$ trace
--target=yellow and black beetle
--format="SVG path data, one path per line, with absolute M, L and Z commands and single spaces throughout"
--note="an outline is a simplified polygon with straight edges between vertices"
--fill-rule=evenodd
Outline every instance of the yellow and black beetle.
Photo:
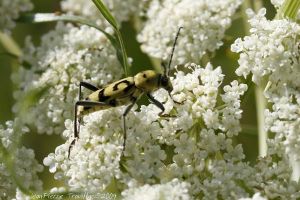
M 108 85 L 103 88 L 99 88 L 89 83 L 85 82 L 80 82 L 79 89 L 79 100 L 75 103 L 74 120 L 74 138 L 70 145 L 68 152 L 68 156 L 70 155 L 70 151 L 75 142 L 79 137 L 79 128 L 77 124 L 78 121 L 80 126 L 80 120 L 83 115 L 97 111 L 107 109 L 113 107 L 124 105 L 128 105 L 125 110 L 122 116 L 123 120 L 123 128 L 124 134 L 123 147 L 123 151 L 125 150 L 126 140 L 126 116 L 136 102 L 142 95 L 146 94 L 152 103 L 162 110 L 162 114 L 165 109 L 161 102 L 158 101 L 150 94 L 154 91 L 160 88 L 163 88 L 167 90 L 169 95 L 173 89 L 172 85 L 169 78 L 169 70 L 171 65 L 172 59 L 176 44 L 180 31 L 183 27 L 180 27 L 177 33 L 174 41 L 172 50 L 169 62 L 167 67 L 163 65 L 164 70 L 163 74 L 150 70 L 143 71 L 139 73 L 132 77 L 128 77 L 115 82 Z M 84 87 L 92 91 L 93 91 L 88 97 L 81 101 L 81 87 Z

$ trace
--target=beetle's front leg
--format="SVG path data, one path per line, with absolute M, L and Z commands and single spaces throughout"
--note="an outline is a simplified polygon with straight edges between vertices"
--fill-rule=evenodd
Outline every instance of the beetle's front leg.
M 167 115 L 163 115 L 163 113 L 165 110 L 165 109 L 162 103 L 157 100 L 149 93 L 147 93 L 147 97 L 149 98 L 151 102 L 159 108 L 161 109 L 161 113 L 160 111 L 159 116 L 165 116 Z
M 170 97 L 173 101 L 175 103 L 181 105 L 183 105 L 183 103 L 185 100 L 183 102 L 179 102 L 173 99 L 170 92 L 168 92 Z

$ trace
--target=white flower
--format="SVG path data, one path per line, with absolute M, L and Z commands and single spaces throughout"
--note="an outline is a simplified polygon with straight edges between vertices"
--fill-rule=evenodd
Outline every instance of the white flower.
M 300 158 L 300 141 L 299 137 L 300 123 L 300 95 L 299 91 L 300 81 L 300 54 L 299 50 L 300 42 L 300 25 L 287 19 L 275 20 L 267 20 L 265 16 L 266 10 L 262 8 L 256 16 L 251 10 L 248 10 L 249 20 L 251 27 L 249 36 L 236 40 L 231 49 L 235 52 L 240 53 L 239 66 L 236 73 L 245 77 L 252 72 L 252 79 L 255 83 L 263 85 L 267 82 L 264 94 L 271 107 L 265 111 L 266 130 L 275 133 L 275 139 L 280 141 L 280 143 L 272 143 L 275 145 L 284 145 L 285 151 L 290 158 L 290 162 L 298 161 Z M 300 170 L 300 165 L 297 169 L 293 170 Z
M 278 138 L 268 139 L 268 152 L 267 156 L 258 159 L 258 161 L 255 166 L 255 172 L 253 181 L 249 184 L 249 187 L 256 188 L 255 192 L 260 192 L 264 196 L 270 199 L 300 199 L 300 194 L 299 183 L 292 180 L 292 170 L 289 164 L 289 155 L 285 155 L 285 148 L 282 139 Z
M 271 3 L 278 8 L 280 7 L 280 5 L 285 1 L 283 0 L 271 0 Z
M 23 146 L 19 147 L 18 146 L 20 138 L 29 129 L 23 127 L 18 119 L 15 119 L 15 121 L 10 121 L 6 122 L 6 127 L 0 127 L 1 150 L 0 155 L 0 198 L 9 199 L 16 197 L 16 199 L 25 199 L 29 198 L 20 191 L 18 187 L 21 186 L 27 190 L 33 190 L 31 191 L 41 192 L 42 188 L 42 181 L 38 177 L 37 173 L 41 172 L 43 170 L 43 166 L 39 164 L 35 159 L 34 151 Z
M 122 194 L 124 200 L 141 200 L 139 199 L 148 200 L 159 200 L 157 199 L 164 200 L 190 200 L 191 198 L 188 193 L 189 184 L 184 182 L 180 182 L 179 180 L 175 179 L 170 182 L 162 184 L 152 185 L 145 185 L 137 188 L 133 188 L 123 191 Z
M 16 198 L 11 199 L 14 200 L 31 200 L 30 196 L 28 196 L 23 193 L 22 192 L 19 188 L 17 188 L 16 193 Z
M 238 200 L 268 200 L 266 198 L 262 197 L 260 193 L 256 193 L 251 197 L 253 198 L 241 198 Z
M 42 94 L 37 103 L 30 108 L 27 119 L 27 123 L 32 124 L 36 127 L 39 133 L 60 133 L 63 128 L 63 122 L 67 119 L 73 118 L 72 116 L 74 103 L 78 99 L 79 81 L 86 81 L 100 87 L 108 83 L 118 79 L 122 76 L 122 68 L 116 56 L 115 50 L 108 39 L 100 32 L 93 28 L 85 26 L 75 27 L 69 24 L 58 24 L 55 30 L 51 31 L 42 37 L 41 45 L 38 47 L 34 47 L 31 42 L 27 40 L 27 53 L 23 59 L 32 66 L 28 69 L 22 66 L 18 73 L 13 74 L 13 81 L 20 86 L 14 94 L 15 99 L 21 99 L 33 90 L 41 90 Z M 19 111 L 22 107 L 22 100 L 14 106 L 14 111 Z M 88 91 L 83 88 L 83 92 Z
M 0 136 L 1 142 L 4 148 L 5 148 L 9 151 L 14 150 L 15 147 L 16 149 L 16 145 L 20 142 L 20 137 L 24 134 L 30 131 L 29 130 L 27 127 L 21 125 L 21 121 L 19 118 L 15 118 L 15 120 L 13 121 L 6 121 L 5 123 L 6 127 L 2 127 L 4 126 L 0 125 Z
M 0 3 L 0 31 L 3 31 L 9 33 L 11 29 L 15 27 L 15 20 L 19 17 L 20 13 L 32 10 L 33 9 L 33 5 L 30 0 L 1 0 Z
M 127 21 L 131 16 L 141 14 L 145 5 L 149 0 L 129 0 L 125 1 L 121 0 L 103 0 L 103 2 L 106 6 L 111 12 L 112 16 L 114 16 L 121 26 L 121 22 Z M 100 25 L 104 23 L 107 27 L 108 24 L 97 8 L 92 1 L 80 0 L 65 0 L 61 2 L 61 4 L 62 10 L 72 14 L 81 15 L 89 18 L 96 21 Z
M 0 162 L 0 198 L 3 199 L 7 199 L 7 198 L 15 196 L 16 189 L 16 185 L 15 184 L 11 178 L 10 174 L 7 169 L 4 163 L 2 162 Z
M 267 77 L 273 84 L 277 84 L 278 80 L 286 83 L 290 83 L 295 86 L 300 85 L 299 76 L 300 71 L 299 64 L 299 42 L 300 26 L 296 23 L 290 21 L 286 19 L 269 21 L 265 17 L 266 9 L 261 9 L 256 16 L 253 12 L 254 11 L 248 10 L 248 14 L 250 18 L 249 22 L 251 26 L 250 35 L 246 36 L 242 39 L 237 39 L 230 49 L 234 52 L 240 53 L 239 66 L 236 71 L 237 75 L 246 77 L 250 72 L 253 74 L 252 79 L 255 83 L 259 83 L 263 77 Z
M 71 152 L 70 159 L 67 158 L 68 149 L 70 144 L 69 142 L 56 148 L 55 153 L 49 154 L 44 160 L 44 165 L 49 166 L 51 173 L 55 173 L 55 179 L 67 179 L 70 187 L 72 191 L 84 190 L 85 191 L 96 192 L 102 189 L 104 190 L 111 182 L 114 177 L 119 178 L 121 173 L 119 167 L 121 148 L 122 150 L 122 139 L 121 126 L 119 118 L 120 114 L 121 114 L 120 109 L 113 109 L 109 112 L 105 111 L 101 112 L 97 112 L 87 116 L 84 118 L 85 124 L 81 126 L 79 139 L 75 144 Z M 69 136 L 70 140 L 73 138 L 68 135 L 71 129 L 73 133 L 73 123 L 66 123 L 68 130 L 63 133 Z M 104 132 L 103 130 L 108 130 Z
M 300 130 L 300 95 L 299 90 L 285 86 L 277 85 L 272 85 L 266 93 L 266 95 L 269 100 L 273 104 L 272 108 L 265 110 L 266 122 L 266 128 L 272 132 L 276 133 L 276 137 L 280 138 L 284 138 L 283 143 L 286 149 L 286 153 L 291 156 L 291 160 L 292 159 L 300 160 L 299 150 L 300 152 L 300 136 L 299 138 Z
M 182 104 L 175 104 L 169 96 L 167 92 L 162 89 L 154 93 L 154 97 L 161 101 L 166 109 L 165 114 L 172 115 L 168 117 L 158 117 L 160 110 L 152 104 L 142 107 L 138 112 L 135 107 L 126 118 L 127 131 L 126 148 L 124 154 L 124 159 L 121 160 L 123 137 L 121 117 L 125 107 L 113 108 L 93 113 L 84 117 L 79 138 L 72 149 L 70 158 L 67 158 L 68 147 L 73 139 L 73 123 L 68 119 L 65 124 L 66 128 L 64 135 L 70 138 L 66 143 L 56 148 L 55 153 L 51 153 L 44 160 L 44 164 L 48 166 L 56 179 L 63 180 L 67 183 L 70 191 L 90 191 L 95 192 L 106 187 L 114 182 L 122 190 L 128 189 L 134 191 L 139 187 L 146 184 L 151 185 L 169 182 L 176 178 L 190 184 L 189 193 L 193 196 L 202 196 L 206 199 L 211 199 L 220 195 L 226 199 L 235 196 L 243 197 L 247 194 L 242 187 L 236 185 L 235 181 L 245 181 L 254 171 L 247 163 L 243 163 L 244 156 L 241 145 L 234 145 L 231 138 L 239 132 L 239 121 L 241 113 L 239 99 L 246 89 L 245 85 L 233 81 L 230 85 L 224 87 L 225 94 L 219 94 L 219 88 L 224 78 L 220 67 L 214 69 L 210 63 L 204 68 L 193 64 L 185 66 L 192 71 L 186 74 L 180 71 L 176 75 L 172 80 L 174 89 L 172 93 L 174 98 L 183 94 Z M 228 122 L 222 118 L 225 114 L 233 116 Z M 204 179 L 198 178 L 207 173 L 210 175 Z M 210 190 L 214 191 L 215 196 L 210 197 Z M 219 156 L 223 156 L 225 160 L 217 160 Z M 216 185 L 215 182 L 222 182 L 222 186 Z M 212 127 L 211 120 L 217 123 Z M 212 119 L 206 114 L 211 113 Z M 225 105 L 220 107 L 216 105 Z M 153 186 L 144 186 L 148 188 Z
M 142 43 L 142 50 L 152 56 L 166 60 L 170 54 L 176 33 L 180 27 L 184 27 L 180 34 L 174 54 L 174 62 L 177 64 L 183 64 L 189 62 L 199 62 L 202 56 L 208 52 L 212 52 L 219 48 L 223 44 L 221 40 L 224 36 L 225 30 L 230 26 L 231 20 L 230 18 L 242 2 L 241 0 L 217 0 L 213 1 L 207 0 L 200 0 L 196 1 L 192 0 L 172 0 L 160 1 L 156 0 L 151 2 L 150 8 L 147 13 L 148 18 L 142 31 L 138 36 L 138 41 Z

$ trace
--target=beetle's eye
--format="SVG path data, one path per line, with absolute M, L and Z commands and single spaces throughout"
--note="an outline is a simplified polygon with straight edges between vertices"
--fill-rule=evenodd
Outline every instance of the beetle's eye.
M 164 87 L 168 86 L 168 78 L 166 76 L 162 76 L 161 79 L 161 85 Z

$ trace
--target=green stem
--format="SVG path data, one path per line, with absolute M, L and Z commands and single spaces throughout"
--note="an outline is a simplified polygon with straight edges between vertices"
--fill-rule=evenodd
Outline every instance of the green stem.
M 163 73 L 161 66 L 161 60 L 157 58 L 151 57 L 150 56 L 150 61 L 154 69 L 158 72 Z
M 279 9 L 275 18 L 277 19 L 281 19 L 288 18 L 294 20 L 296 20 L 297 14 L 300 7 L 300 1 L 298 0 L 285 0 L 284 2 Z
M 257 117 L 258 136 L 259 150 L 259 155 L 261 156 L 265 156 L 267 152 L 267 133 L 265 130 L 265 124 L 264 111 L 266 107 L 266 100 L 263 94 L 263 85 L 265 84 L 261 84 L 257 86 L 256 85 L 255 90 L 256 105 Z M 245 13 L 245 9 L 252 8 L 256 11 L 257 11 L 263 6 L 262 1 L 258 0 L 253 1 L 252 3 L 251 0 L 245 0 L 243 4 L 242 8 L 244 12 Z M 244 14 L 244 18 L 243 16 L 244 22 L 245 34 L 248 35 L 251 33 L 249 31 L 250 29 L 247 16 Z
M 243 4 L 242 5 L 242 10 L 243 20 L 244 30 L 246 35 L 250 35 L 249 34 L 250 27 L 248 21 L 248 17 L 246 13 L 246 9 L 251 8 L 251 2 L 249 0 L 245 0 Z
M 259 155 L 262 157 L 266 156 L 267 152 L 267 133 L 265 129 L 265 118 L 264 113 L 266 106 L 266 100 L 263 93 L 264 90 L 262 85 L 260 85 L 255 88 L 256 107 L 257 113 L 257 114 L 258 136 L 259 142 Z
M 260 8 L 264 7 L 263 6 L 263 4 L 261 0 L 255 0 L 253 3 L 253 7 L 256 13 L 257 12 L 261 9 Z
M 263 81 L 261 84 L 256 87 L 255 88 L 255 95 L 256 103 L 257 117 L 258 137 L 259 152 L 259 156 L 263 157 L 267 155 L 267 132 L 265 128 L 265 119 L 264 112 L 266 108 L 267 105 L 266 100 L 264 96 L 264 86 Z M 261 0 L 255 0 L 253 6 L 255 11 L 258 12 L 260 8 L 264 7 L 263 6 L 263 4 Z
M 256 136 L 257 127 L 253 125 L 247 124 L 241 124 L 242 129 L 242 133 L 248 135 L 248 136 L 252 136 L 256 137 L 257 135 Z
M 101 0 L 92 0 L 95 5 L 101 13 L 106 20 L 111 24 L 115 32 L 117 41 L 118 42 L 118 46 L 120 49 L 121 53 L 122 59 L 122 63 L 124 68 L 125 76 L 128 76 L 129 65 L 126 51 L 122 37 L 121 32 L 120 34 L 119 26 L 116 20 L 109 10 Z
M 287 18 L 291 20 L 295 21 L 299 23 L 299 20 L 297 20 L 297 16 L 300 6 L 300 0 L 285 0 L 284 2 L 279 9 L 275 18 L 276 19 L 282 19 Z M 290 164 L 292 168 L 292 180 L 296 181 L 297 183 L 299 180 L 300 174 L 299 170 L 300 162 L 295 159 L 293 155 L 289 155 L 290 157 Z
M 120 29 L 115 29 L 117 39 L 119 43 L 121 49 L 123 61 L 124 70 L 125 76 L 128 76 L 129 74 L 128 70 L 129 68 L 128 58 L 127 55 L 124 43 L 122 39 L 122 36 L 119 30 Z

